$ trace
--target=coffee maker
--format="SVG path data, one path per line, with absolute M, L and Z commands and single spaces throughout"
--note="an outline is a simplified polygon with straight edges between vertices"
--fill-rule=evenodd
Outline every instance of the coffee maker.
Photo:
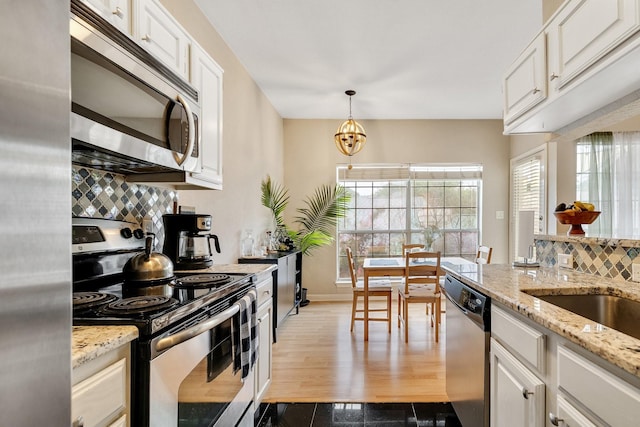
M 207 234 L 211 229 L 212 218 L 210 215 L 190 213 L 181 213 L 177 214 L 163 214 L 163 220 L 165 236 L 164 238 L 163 253 L 173 261 L 175 270 L 194 270 L 207 268 L 213 264 L 211 242 L 213 240 L 216 252 L 220 253 L 218 237 L 212 234 Z

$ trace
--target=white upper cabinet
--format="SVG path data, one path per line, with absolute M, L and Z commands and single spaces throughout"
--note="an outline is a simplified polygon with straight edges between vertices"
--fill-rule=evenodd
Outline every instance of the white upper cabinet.
M 535 39 L 516 60 L 505 75 L 504 88 L 504 134 L 543 132 L 568 133 L 572 127 L 583 126 L 585 122 L 611 112 L 623 98 L 629 103 L 635 100 L 625 98 L 640 89 L 640 74 L 636 71 L 640 66 L 640 0 L 593 1 L 581 0 L 566 0 Z M 543 85 L 540 81 L 540 75 L 546 79 Z
M 550 74 L 557 77 L 557 87 L 561 88 L 597 61 L 603 57 L 640 28 L 637 0 L 600 1 L 572 0 L 555 16 L 551 26 L 549 44 Z
M 189 61 L 190 37 L 166 10 L 154 0 L 135 0 L 136 7 L 134 33 L 135 40 L 144 48 L 156 57 L 184 79 L 189 81 Z
M 201 117 L 199 119 L 199 126 L 201 146 L 202 173 L 191 173 L 187 179 L 189 183 L 201 185 L 208 188 L 217 189 L 222 189 L 223 180 L 222 173 L 222 109 L 223 70 L 199 45 L 193 43 L 191 53 L 191 82 L 198 91 L 200 98 Z
M 106 20 L 125 34 L 131 37 L 132 33 L 131 4 L 131 0 L 83 0 L 83 2 L 89 6 L 99 14 Z
M 509 69 L 506 74 L 503 85 L 504 105 L 504 119 L 505 123 L 509 123 L 515 118 L 527 111 L 547 97 L 546 71 L 545 34 L 540 33 L 536 38 L 518 58 Z

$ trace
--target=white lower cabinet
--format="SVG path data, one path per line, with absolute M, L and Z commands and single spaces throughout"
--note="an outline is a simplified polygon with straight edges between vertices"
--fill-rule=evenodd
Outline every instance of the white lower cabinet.
M 490 399 L 491 427 L 510 427 L 514 426 L 531 427 L 545 427 L 545 383 L 537 377 L 494 339 L 491 339 L 491 370 Z
M 272 311 L 273 305 L 272 301 L 273 283 L 271 272 L 259 276 L 257 285 L 256 285 L 258 308 L 257 316 L 259 340 L 259 355 L 255 370 L 254 411 L 255 413 L 272 381 L 272 353 L 273 331 L 272 325 L 273 319 Z
M 73 370 L 73 383 L 71 395 L 72 403 L 72 412 L 71 426 L 76 427 L 124 427 L 129 426 L 130 372 L 130 355 L 129 344 L 119 349 L 114 350 Z
M 517 426 L 609 427 L 624 427 L 640 425 L 640 378 L 623 371 L 597 356 L 527 318 L 496 303 L 492 306 L 491 321 L 492 332 L 490 361 L 491 365 L 490 383 L 491 427 Z
M 582 414 L 585 419 L 600 420 L 606 425 L 614 427 L 618 426 L 623 427 L 638 425 L 640 418 L 640 390 L 575 352 L 563 346 L 559 346 L 557 351 L 558 371 L 558 390 L 559 396 L 572 401 L 578 414 Z
M 557 413 L 550 412 L 549 416 L 549 420 L 552 425 L 566 427 L 597 427 L 589 420 L 576 408 L 569 402 L 561 396 L 557 397 Z

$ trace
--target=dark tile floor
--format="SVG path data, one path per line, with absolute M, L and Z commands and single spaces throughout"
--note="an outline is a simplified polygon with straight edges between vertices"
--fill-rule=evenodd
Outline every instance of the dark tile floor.
M 263 409 L 262 416 L 257 425 L 263 427 L 352 427 L 358 426 L 397 427 L 403 426 L 412 427 L 462 427 L 450 403 L 275 403 L 266 405 Z

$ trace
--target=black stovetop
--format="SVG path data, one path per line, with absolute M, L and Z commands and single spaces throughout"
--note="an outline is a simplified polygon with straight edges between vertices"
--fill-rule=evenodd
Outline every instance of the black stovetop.
M 197 315 L 218 302 L 233 294 L 241 293 L 252 285 L 251 275 L 233 273 L 227 274 L 207 273 L 195 275 L 191 273 L 182 275 L 177 280 L 164 285 L 148 287 L 148 295 L 140 295 L 140 288 L 129 292 L 125 281 L 112 284 L 103 284 L 90 290 L 85 285 L 74 293 L 74 309 L 73 322 L 74 326 L 89 325 L 130 325 L 137 326 L 141 337 L 153 335 L 183 320 Z M 205 283 L 203 275 L 214 278 L 214 282 Z M 150 311 L 146 311 L 147 304 L 159 304 Z M 183 277 L 188 279 L 181 284 Z

